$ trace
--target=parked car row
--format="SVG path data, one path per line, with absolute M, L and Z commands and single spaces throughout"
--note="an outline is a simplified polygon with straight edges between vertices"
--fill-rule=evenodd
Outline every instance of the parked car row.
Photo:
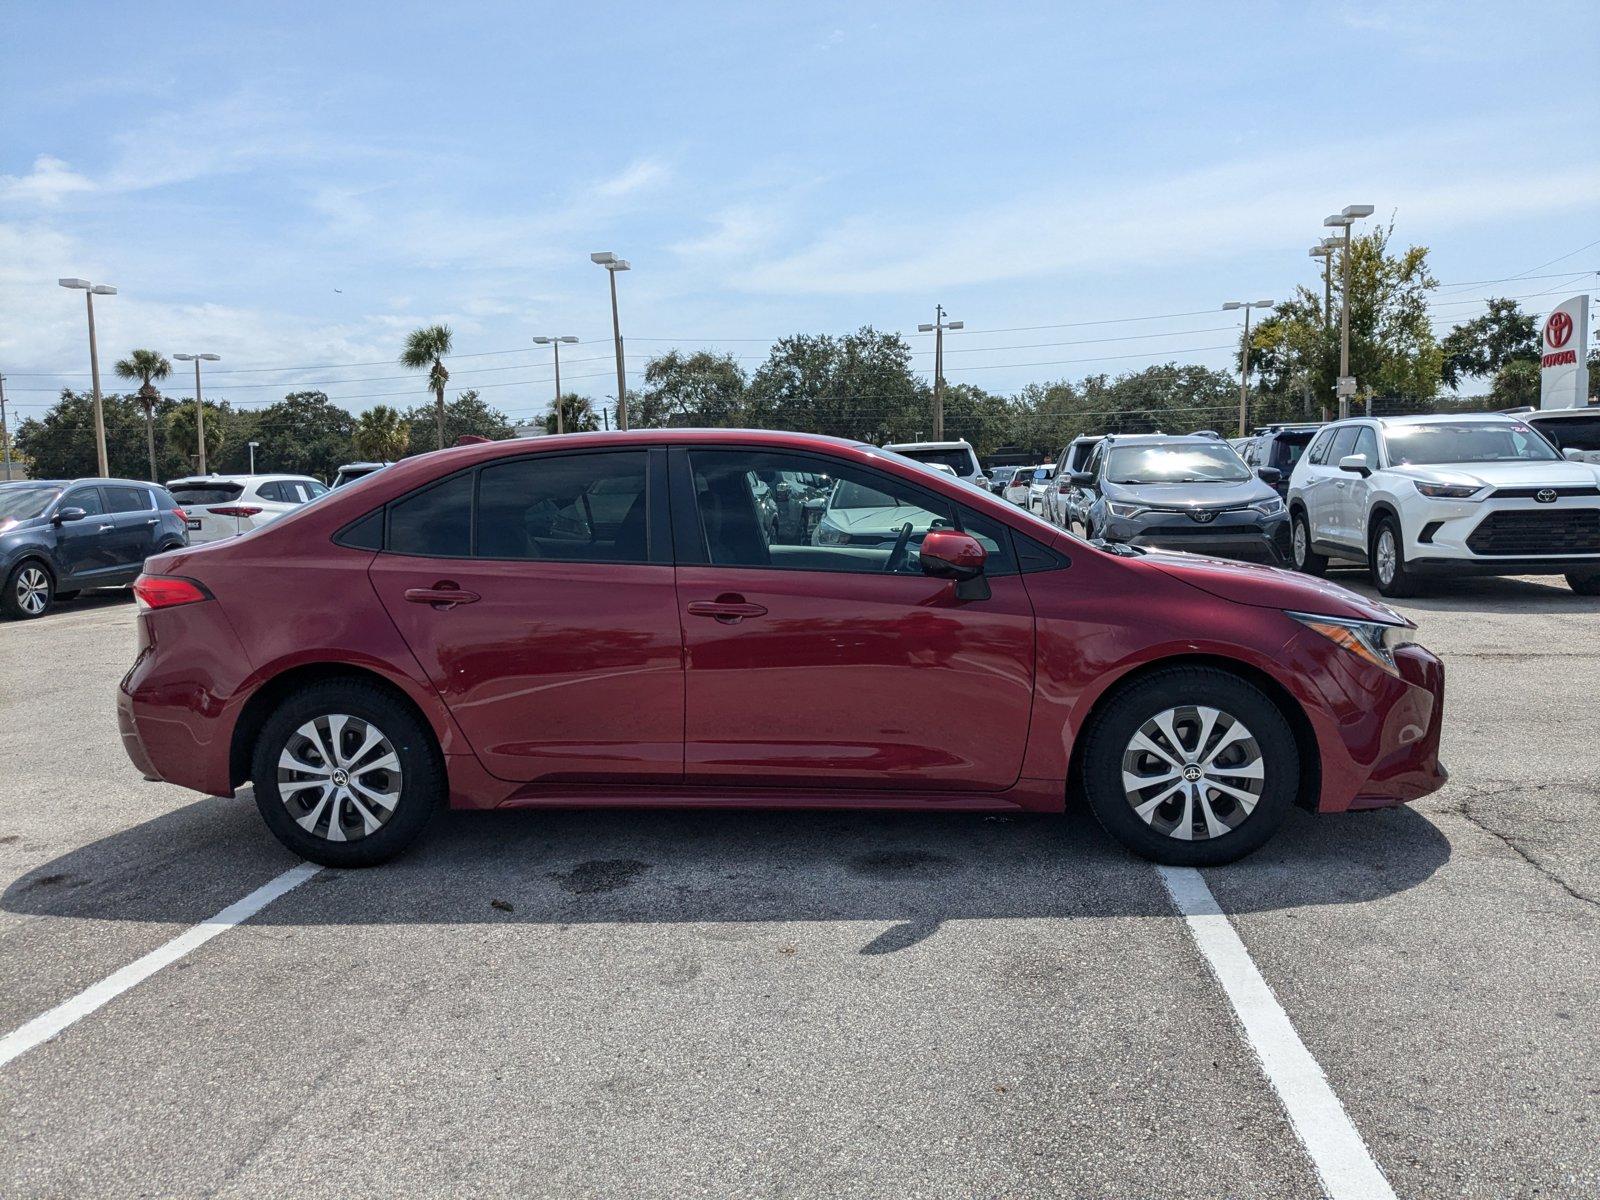
M 1366 566 L 1384 596 L 1414 595 L 1426 577 L 1447 574 L 1555 574 L 1581 594 L 1600 594 L 1600 410 L 1346 418 L 1329 424 L 1278 424 L 1228 443 L 1209 430 L 1191 435 L 1111 435 L 1077 438 L 1064 450 L 1034 512 L 1080 536 L 1141 548 L 1185 549 L 1225 557 L 1269 562 L 1320 575 L 1332 561 Z

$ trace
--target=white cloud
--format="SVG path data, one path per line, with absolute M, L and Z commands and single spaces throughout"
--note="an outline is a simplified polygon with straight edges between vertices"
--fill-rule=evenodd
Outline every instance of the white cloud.
M 618 174 L 595 184 L 592 190 L 597 196 L 613 199 L 625 197 L 663 184 L 671 175 L 666 165 L 655 159 L 642 159 L 634 162 Z
M 43 153 L 35 159 L 31 171 L 21 176 L 0 175 L 0 202 L 30 207 L 53 207 L 67 196 L 94 190 L 97 185 L 87 177 L 73 170 L 64 160 Z

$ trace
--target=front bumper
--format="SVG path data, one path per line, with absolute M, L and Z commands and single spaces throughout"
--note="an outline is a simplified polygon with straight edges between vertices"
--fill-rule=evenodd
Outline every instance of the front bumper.
M 1247 509 L 1221 512 L 1208 522 L 1197 522 L 1186 513 L 1155 512 L 1134 518 L 1111 518 L 1106 522 L 1103 535 L 1106 539 L 1151 549 L 1177 550 L 1206 555 L 1279 565 L 1287 561 L 1289 524 L 1286 512 L 1268 517 Z

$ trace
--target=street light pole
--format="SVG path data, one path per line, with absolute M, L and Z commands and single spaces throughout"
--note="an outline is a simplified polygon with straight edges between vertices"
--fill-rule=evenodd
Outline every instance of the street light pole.
M 618 391 L 616 405 L 617 427 L 620 431 L 628 429 L 623 341 L 621 336 L 617 296 L 616 274 L 631 269 L 631 265 L 627 260 L 619 259 L 613 252 L 597 252 L 590 255 L 591 261 L 604 267 L 610 276 L 610 294 L 612 314 Z
M 79 278 L 62 278 L 57 280 L 60 286 L 85 292 L 88 323 L 95 433 L 99 476 L 103 478 L 109 476 L 109 470 L 99 372 L 93 299 L 94 295 L 117 295 L 117 288 L 110 285 L 93 285 L 90 281 Z
M 0 374 L 0 458 L 3 458 L 4 478 L 5 482 L 11 482 L 11 455 L 8 431 L 6 421 L 4 387 L 5 376 Z
M 220 361 L 220 356 L 213 353 L 190 354 L 179 353 L 172 356 L 179 361 L 193 361 L 195 373 L 195 392 L 198 450 L 198 474 L 203 475 L 207 474 L 207 466 L 201 381 L 201 361 Z
M 942 338 L 945 330 L 959 330 L 965 327 L 963 321 L 944 321 L 945 311 L 941 305 L 936 305 L 936 319 L 934 323 L 919 323 L 918 332 L 935 332 L 934 399 L 934 441 L 944 441 L 944 425 L 942 359 Z
M 554 354 L 556 434 L 564 434 L 564 416 L 562 406 L 562 395 L 560 379 L 559 346 L 564 343 L 575 344 L 579 339 L 574 336 L 539 336 L 532 339 L 535 344 L 548 344 L 552 346 Z
M 1355 381 L 1350 377 L 1349 366 L 1350 336 L 1349 330 L 1350 314 L 1351 231 L 1355 220 L 1369 216 L 1375 211 L 1373 205 L 1349 205 L 1338 214 L 1325 218 L 1324 227 L 1342 228 L 1342 276 L 1340 373 L 1338 386 L 1339 414 L 1341 419 L 1349 417 L 1349 398 L 1354 392 Z M 1371 400 L 1369 395 L 1368 408 L 1370 414 Z
M 1276 304 L 1271 300 L 1258 300 L 1251 302 L 1230 301 L 1223 304 L 1222 310 L 1227 311 L 1242 309 L 1244 313 L 1244 331 L 1241 349 L 1241 367 L 1239 413 L 1239 437 L 1248 435 L 1248 379 L 1250 340 L 1250 313 L 1252 309 L 1257 308 L 1271 310 Z
M 253 476 L 255 473 L 255 452 L 259 445 L 257 441 L 252 440 L 247 443 L 249 454 L 249 474 Z

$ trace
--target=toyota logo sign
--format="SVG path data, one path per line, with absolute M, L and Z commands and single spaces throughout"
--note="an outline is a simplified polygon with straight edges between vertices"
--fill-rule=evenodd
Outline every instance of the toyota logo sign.
M 1545 329 L 1545 338 L 1550 347 L 1559 349 L 1567 344 L 1573 332 L 1573 318 L 1565 311 L 1555 311 L 1548 320 Z
M 1214 520 L 1216 513 L 1213 511 L 1201 509 L 1191 509 L 1188 514 L 1191 519 L 1198 523 L 1208 523 Z
M 1545 488 L 1538 491 L 1535 495 L 1535 501 L 1546 504 L 1555 502 L 1557 498 L 1557 492 L 1553 489 L 1549 488 Z

